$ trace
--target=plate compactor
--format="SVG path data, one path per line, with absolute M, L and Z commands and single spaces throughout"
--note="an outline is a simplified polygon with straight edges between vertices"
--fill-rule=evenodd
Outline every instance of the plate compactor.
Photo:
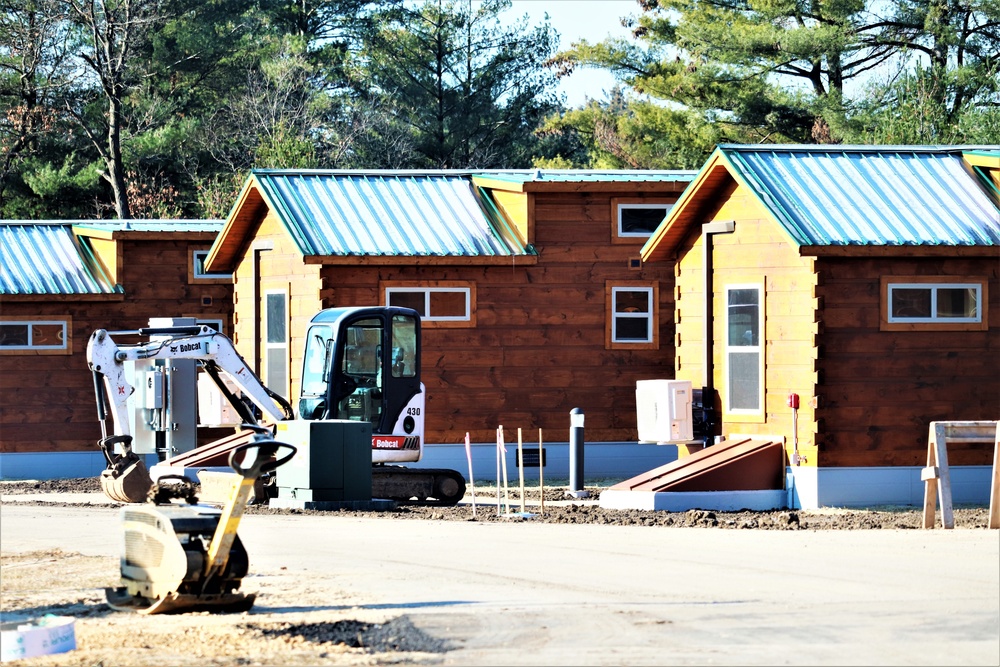
M 126 506 L 121 511 L 124 539 L 121 557 L 121 586 L 105 589 L 108 604 L 114 609 L 148 614 L 198 611 L 227 612 L 248 611 L 252 606 L 256 595 L 237 592 L 248 569 L 248 556 L 237 534 L 237 528 L 257 478 L 287 462 L 297 452 L 293 446 L 273 440 L 269 428 L 243 425 L 255 431 L 254 439 L 234 450 L 229 456 L 229 464 L 235 471 L 232 494 L 221 509 L 197 503 L 194 485 L 182 475 L 162 477 L 151 487 L 147 504 Z M 171 499 L 182 499 L 188 504 L 174 503 Z M 280 458 L 275 455 L 280 451 L 285 455 Z

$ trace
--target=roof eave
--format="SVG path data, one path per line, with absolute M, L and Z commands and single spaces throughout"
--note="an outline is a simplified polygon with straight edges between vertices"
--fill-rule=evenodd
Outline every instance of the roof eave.
M 799 247 L 799 255 L 818 257 L 871 257 L 890 258 L 935 257 L 996 257 L 1000 249 L 995 245 L 909 245 L 839 244 L 837 245 L 804 245 Z
M 674 253 L 677 246 L 686 235 L 702 207 L 704 187 L 716 189 L 721 185 L 715 178 L 718 169 L 723 169 L 732 177 L 730 170 L 724 162 L 724 154 L 717 148 L 692 181 L 687 184 L 680 197 L 671 209 L 666 219 L 660 224 L 640 250 L 640 258 L 643 263 L 668 260 Z
M 380 266 L 424 266 L 428 265 L 485 266 L 537 265 L 539 256 L 532 254 L 520 255 L 461 256 L 399 255 L 309 255 L 304 257 L 304 264 L 313 264 L 337 266 L 349 265 Z
M 250 229 L 257 219 L 261 207 L 266 205 L 265 196 L 252 172 L 245 182 L 228 216 L 221 232 L 217 235 L 205 261 L 205 269 L 210 272 L 230 273 L 234 271 L 239 252 L 243 248 Z

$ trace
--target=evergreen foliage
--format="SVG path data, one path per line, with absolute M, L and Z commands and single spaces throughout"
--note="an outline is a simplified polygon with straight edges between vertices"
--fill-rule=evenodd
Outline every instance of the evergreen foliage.
M 561 52 L 552 26 L 499 20 L 512 6 L 507 0 L 11 0 L 0 0 L 0 216 L 10 219 L 61 219 L 107 217 L 224 217 L 251 168 L 576 168 L 615 169 L 698 168 L 717 144 L 771 142 L 1000 144 L 1000 2 L 985 0 L 637 0 L 638 15 L 626 19 L 632 38 L 572 44 Z M 590 66 L 614 73 L 620 87 L 571 110 L 555 93 L 557 77 Z

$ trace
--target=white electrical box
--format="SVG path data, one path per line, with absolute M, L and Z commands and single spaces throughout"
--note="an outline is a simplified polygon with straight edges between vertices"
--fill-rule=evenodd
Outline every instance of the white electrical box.
M 239 425 L 243 421 L 239 414 L 220 390 L 211 377 L 206 372 L 198 373 L 197 389 L 198 397 L 198 421 L 200 426 L 210 427 Z M 241 396 L 241 392 L 236 384 L 227 377 L 219 375 L 227 389 L 237 397 Z
M 687 442 L 693 440 L 692 397 L 692 385 L 691 381 L 667 380 L 641 380 L 636 382 L 636 398 L 638 433 L 638 441 L 666 444 Z

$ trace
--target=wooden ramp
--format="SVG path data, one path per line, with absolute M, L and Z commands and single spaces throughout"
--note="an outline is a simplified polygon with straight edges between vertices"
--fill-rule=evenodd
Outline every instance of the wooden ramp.
M 229 455 L 239 447 L 252 441 L 255 434 L 252 430 L 242 430 L 189 451 L 166 459 L 159 465 L 181 468 L 216 467 L 229 468 Z M 264 426 L 272 427 L 271 423 Z
M 696 452 L 686 457 L 621 482 L 608 489 L 617 491 L 672 492 L 754 491 L 761 490 L 779 490 L 784 488 L 785 457 L 782 443 L 766 439 L 741 438 L 724 441 Z

